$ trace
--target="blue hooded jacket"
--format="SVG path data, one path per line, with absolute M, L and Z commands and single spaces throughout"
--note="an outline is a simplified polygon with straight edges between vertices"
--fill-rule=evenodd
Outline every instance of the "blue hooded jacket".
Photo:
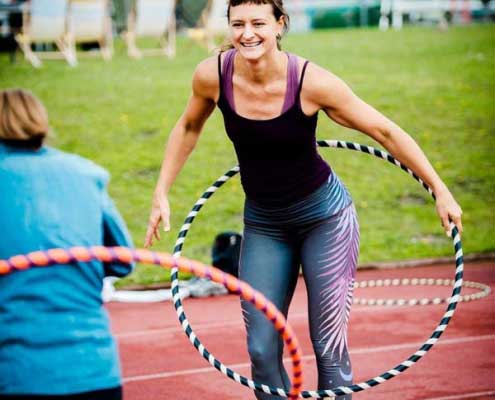
M 75 263 L 13 272 L 0 278 L 0 394 L 42 394 L 63 395 L 111 388 L 121 385 L 121 374 L 116 345 L 110 331 L 108 317 L 101 300 L 102 279 L 107 275 L 124 276 L 131 271 L 132 265 L 92 263 Z M 124 222 L 107 193 L 108 174 L 104 169 L 81 157 L 46 147 L 36 150 L 15 147 L 0 141 L 0 260 L 38 250 L 98 245 L 131 247 L 132 243 Z

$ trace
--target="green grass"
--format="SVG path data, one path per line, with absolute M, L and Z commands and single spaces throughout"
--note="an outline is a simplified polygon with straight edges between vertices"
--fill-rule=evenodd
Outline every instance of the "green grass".
M 290 36 L 285 41 L 285 48 L 324 66 L 344 79 L 356 93 L 400 125 L 416 139 L 464 209 L 464 250 L 467 254 L 494 250 L 495 173 L 493 151 L 495 144 L 495 29 L 493 25 L 451 28 L 447 33 L 430 28 L 409 28 L 401 31 L 355 30 L 330 30 Z M 97 59 L 82 59 L 78 68 L 71 69 L 62 62 L 46 61 L 42 69 L 34 70 L 22 60 L 12 66 L 5 55 L 0 56 L 0 87 L 24 87 L 32 90 L 43 100 L 49 111 L 54 133 L 51 144 L 64 150 L 78 153 L 104 166 L 112 173 L 110 191 L 127 222 L 137 246 L 141 246 L 147 224 L 152 193 L 159 169 L 167 136 L 182 111 L 190 91 L 190 79 L 195 66 L 207 53 L 180 37 L 177 59 L 151 58 L 135 61 L 126 58 L 122 43 L 117 42 L 116 55 L 109 64 Z M 450 255 L 452 248 L 435 215 L 433 203 L 424 190 L 403 172 L 369 156 L 344 150 L 322 149 L 322 153 L 349 187 L 358 208 L 362 233 L 360 263 Z M 171 192 L 172 230 L 155 249 L 171 252 L 177 231 L 190 208 L 205 189 L 236 162 L 232 147 L 224 132 L 222 119 L 218 109 L 207 123 L 199 143 Z M 185 245 L 184 255 L 206 262 L 210 261 L 210 247 L 215 234 L 223 230 L 242 230 L 242 212 L 243 194 L 237 177 L 219 191 L 198 216 Z M 318 139 L 341 139 L 373 144 L 366 136 L 340 127 L 326 118 L 322 112 L 319 123 Z M 167 279 L 168 273 L 157 268 L 140 266 L 131 279 L 144 283 Z

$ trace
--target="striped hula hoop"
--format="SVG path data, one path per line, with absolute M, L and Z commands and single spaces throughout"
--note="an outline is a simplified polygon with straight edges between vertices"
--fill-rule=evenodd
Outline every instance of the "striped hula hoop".
M 406 278 L 402 279 L 395 279 L 373 280 L 354 282 L 354 289 L 359 288 L 390 287 L 407 286 L 453 286 L 455 281 L 448 279 L 422 278 Z M 398 298 L 400 299 L 373 299 L 359 298 L 355 297 L 352 304 L 368 306 L 399 306 L 436 305 L 449 302 L 450 297 L 443 298 L 439 297 L 432 298 L 408 299 Z M 458 302 L 467 302 L 481 299 L 489 295 L 492 290 L 488 285 L 476 282 L 468 281 L 463 281 L 462 287 L 474 289 L 479 289 L 479 291 L 471 294 L 464 295 L 459 297 Z
M 323 398 L 344 395 L 362 391 L 378 385 L 400 374 L 412 366 L 428 352 L 438 340 L 448 325 L 455 311 L 456 306 L 460 298 L 464 268 L 462 247 L 459 232 L 456 226 L 451 222 L 453 245 L 454 243 L 456 268 L 452 295 L 448 302 L 448 306 L 439 324 L 435 329 L 428 340 L 413 354 L 405 361 L 380 375 L 357 384 L 346 386 L 341 386 L 328 390 L 301 391 L 300 398 Z M 291 394 L 284 389 L 271 387 L 254 381 L 238 374 L 226 366 L 209 352 L 194 333 L 184 311 L 179 294 L 179 288 L 178 271 L 175 267 L 171 271 L 172 292 L 174 296 L 174 306 L 183 329 L 191 342 L 201 355 L 213 366 L 219 371 L 233 380 L 254 390 L 282 397 L 287 397 Z M 215 183 L 206 190 L 192 208 L 179 232 L 174 249 L 174 257 L 180 257 L 186 236 L 195 218 L 207 200 L 228 180 L 239 172 L 239 167 L 235 166 L 218 179 Z M 414 172 L 394 158 L 389 153 L 372 147 L 350 142 L 331 140 L 317 141 L 318 146 L 352 150 L 369 154 L 389 162 L 405 171 L 421 184 L 435 200 L 433 191 Z
M 96 260 L 104 262 L 118 262 L 125 263 L 136 262 L 159 265 L 166 268 L 172 268 L 191 273 L 200 277 L 205 277 L 222 284 L 232 292 L 239 294 L 243 299 L 253 304 L 258 310 L 262 311 L 268 320 L 272 323 L 287 345 L 292 359 L 292 385 L 289 395 L 290 399 L 297 399 L 300 393 L 303 381 L 302 366 L 302 355 L 298 341 L 293 330 L 288 324 L 282 313 L 268 300 L 259 292 L 246 283 L 213 267 L 186 258 L 173 256 L 167 253 L 153 252 L 141 249 L 131 249 L 124 247 L 110 247 L 97 246 L 93 247 L 75 247 L 68 249 L 55 249 L 32 252 L 26 255 L 18 255 L 5 260 L 0 260 L 0 277 L 15 271 L 25 270 L 31 267 L 43 267 L 56 264 L 65 264 L 76 261 L 85 262 Z M 175 301 L 180 297 L 175 293 Z M 212 362 L 214 357 L 210 355 Z

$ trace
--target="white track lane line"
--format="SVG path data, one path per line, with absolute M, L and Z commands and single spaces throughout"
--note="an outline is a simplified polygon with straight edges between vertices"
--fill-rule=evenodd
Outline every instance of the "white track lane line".
M 422 399 L 425 400 L 453 400 L 468 399 L 470 400 L 478 398 L 476 397 L 489 396 L 494 396 L 495 398 L 495 391 L 487 391 L 485 392 L 467 393 L 463 394 L 453 395 L 442 397 L 428 398 Z
M 152 329 L 119 333 L 115 334 L 115 338 L 121 339 L 139 336 L 144 336 L 148 335 L 172 333 L 183 332 L 183 329 L 179 326 L 175 326 L 168 328 Z M 193 325 L 194 331 L 206 330 L 211 329 L 226 328 L 237 325 L 243 327 L 243 323 L 242 319 L 234 321 L 226 321 L 207 323 L 201 323 Z M 301 319 L 307 316 L 307 313 L 300 313 L 298 314 L 290 315 L 290 319 Z
M 156 379 L 160 379 L 179 376 L 214 372 L 217 370 L 212 367 L 206 367 L 204 368 L 188 369 L 177 371 L 134 376 L 124 377 L 124 383 Z M 417 343 L 409 343 L 384 346 L 353 349 L 349 351 L 351 355 L 358 355 L 393 351 L 405 349 L 416 349 L 424 343 L 415 342 Z M 456 345 L 463 343 L 476 342 L 490 340 L 495 340 L 495 335 L 483 335 L 481 336 L 472 336 L 449 339 L 439 340 L 435 346 Z M 234 370 L 250 367 L 250 363 L 241 363 L 228 366 Z M 315 355 L 303 356 L 303 360 L 315 360 Z M 291 358 L 287 358 L 283 361 L 290 364 Z M 444 400 L 443 399 L 428 399 L 431 400 Z
M 183 329 L 179 326 L 176 326 L 168 328 L 153 329 L 116 333 L 113 335 L 118 339 L 122 339 L 140 336 L 183 332 Z M 232 321 L 225 321 L 209 323 L 200 323 L 192 325 L 195 332 L 202 330 L 212 329 L 216 329 L 224 327 L 226 328 L 237 325 L 244 328 L 244 324 L 242 319 Z M 382 311 L 385 309 L 390 310 L 401 308 L 404 307 L 368 307 L 364 306 L 360 308 L 352 308 L 351 313 L 351 318 L 354 313 L 362 313 Z M 307 312 L 299 313 L 289 314 L 289 323 L 294 320 L 307 319 Z

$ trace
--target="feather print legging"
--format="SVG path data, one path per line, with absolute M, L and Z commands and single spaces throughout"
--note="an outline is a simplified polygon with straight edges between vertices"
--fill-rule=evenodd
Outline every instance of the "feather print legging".
M 286 316 L 296 286 L 299 270 L 301 265 L 307 290 L 310 333 L 318 369 L 318 389 L 322 390 L 352 384 L 352 373 L 347 344 L 347 328 L 352 300 L 352 293 L 359 249 L 359 229 L 355 209 L 347 192 L 336 176 L 332 175 L 328 182 L 311 195 L 292 206 L 281 209 L 265 209 L 247 200 L 245 207 L 245 224 L 240 263 L 240 278 L 261 292 L 277 306 Z M 251 360 L 253 380 L 263 384 L 289 389 L 290 382 L 282 362 L 283 352 L 283 342 L 269 321 L 248 302 L 241 301 L 242 309 L 247 332 L 248 350 Z M 278 397 L 256 391 L 256 399 L 261 400 L 278 399 Z M 352 395 L 338 396 L 337 400 L 350 400 Z

